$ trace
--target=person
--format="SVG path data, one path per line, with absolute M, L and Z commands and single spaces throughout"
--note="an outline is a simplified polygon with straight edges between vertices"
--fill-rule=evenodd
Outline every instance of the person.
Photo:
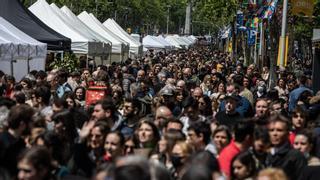
M 293 90 L 289 94 L 289 112 L 291 112 L 295 109 L 296 105 L 297 102 L 301 94 L 306 91 L 310 92 L 312 95 L 313 91 L 312 90 L 306 87 L 306 83 L 307 79 L 306 76 L 302 75 L 299 79 L 299 87 Z
M 268 151 L 270 147 L 270 138 L 268 133 L 268 129 L 265 127 L 264 127 L 259 126 L 255 127 L 253 138 L 253 146 L 250 148 L 249 148 L 248 152 L 250 152 L 255 161 L 256 169 L 259 170 L 264 169 L 266 166 L 266 160 Z
M 293 145 L 293 148 L 299 150 L 305 157 L 308 161 L 308 166 L 319 166 L 320 168 L 320 160 L 319 158 L 315 156 L 314 151 L 315 150 L 314 147 L 315 138 L 312 132 L 313 131 L 307 131 L 309 130 L 305 129 L 296 134 Z
M 32 148 L 27 150 L 23 152 L 19 158 L 18 166 L 17 166 L 19 171 L 17 176 L 18 180 L 32 179 L 33 180 L 53 180 L 54 178 L 51 174 L 52 167 L 51 163 L 51 159 L 49 151 L 43 147 L 34 147 Z
M 58 70 L 57 74 L 57 78 L 58 86 L 56 90 L 56 93 L 57 97 L 62 98 L 64 94 L 68 92 L 72 92 L 72 87 L 68 84 L 67 80 L 68 76 L 68 73 L 66 69 L 62 69 Z
M 139 113 L 140 111 L 141 105 L 140 101 L 136 99 L 127 98 L 124 100 L 123 107 L 123 119 L 121 124 L 119 128 L 120 132 L 126 137 L 132 136 L 134 133 L 134 131 L 139 121 L 140 117 Z
M 149 156 L 156 146 L 159 140 L 160 140 L 160 136 L 159 132 L 157 128 L 153 122 L 147 119 L 141 119 L 137 127 L 135 135 L 136 135 L 136 141 L 138 146 L 137 153 L 141 152 L 143 156 L 144 155 Z M 140 149 L 141 151 L 138 150 Z
M 256 101 L 255 110 L 255 120 L 258 125 L 262 126 L 266 126 L 267 122 L 267 118 L 269 117 L 270 113 L 269 107 L 268 104 L 267 99 L 261 98 Z
M 173 115 L 171 110 L 166 106 L 159 106 L 156 110 L 154 124 L 155 122 L 155 124 L 161 133 L 162 132 L 164 131 L 164 129 L 163 129 L 165 125 L 168 120 L 173 118 Z
M 219 111 L 216 115 L 215 117 L 217 121 L 220 125 L 224 125 L 231 129 L 232 129 L 234 125 L 236 125 L 240 120 L 241 122 L 242 118 L 239 112 L 235 110 L 237 109 L 236 108 L 240 100 L 239 100 L 238 96 L 232 95 L 224 97 L 224 101 L 225 107 L 223 111 Z
M 255 162 L 250 152 L 243 152 L 241 153 L 240 153 L 232 159 L 231 164 L 231 180 L 246 180 L 253 179 L 255 175 L 256 171 L 256 167 Z
M 231 141 L 232 137 L 231 132 L 227 126 L 224 125 L 220 125 L 213 131 L 211 141 L 207 146 L 206 149 L 207 150 L 217 157 L 218 157 L 223 148 L 227 146 Z
M 125 139 L 122 133 L 118 131 L 113 131 L 109 133 L 108 133 L 105 140 L 104 144 L 105 154 L 103 158 L 105 162 L 115 162 L 116 159 L 124 154 L 125 146 Z
M 102 120 L 103 120 L 107 121 L 110 125 L 112 131 L 117 130 L 120 128 L 122 121 L 123 120 L 121 115 L 116 109 L 114 105 L 111 97 L 108 97 L 98 101 L 95 103 L 93 112 L 91 116 L 91 119 L 95 121 Z
M 262 170 L 258 173 L 257 180 L 288 180 L 288 178 L 284 172 L 283 170 L 276 168 L 267 168 Z
M 83 86 L 79 86 L 75 88 L 74 92 L 75 96 L 75 100 L 77 104 L 81 107 L 84 107 L 85 105 L 85 97 L 86 91 L 84 87 Z
M 243 121 L 238 123 L 234 126 L 234 138 L 220 153 L 218 158 L 221 171 L 225 176 L 230 177 L 231 173 L 231 162 L 234 157 L 242 151 L 244 151 L 248 149 L 251 145 L 254 131 L 254 125 L 252 121 L 248 120 L 247 122 Z
M 268 154 L 266 160 L 267 167 L 275 167 L 283 169 L 287 176 L 291 179 L 298 179 L 303 169 L 307 165 L 307 161 L 301 152 L 292 148 L 289 141 L 289 121 L 284 116 L 280 115 L 274 115 L 269 118 L 269 125 L 268 125 L 270 140 L 272 148 Z
M 199 121 L 190 125 L 187 130 L 187 139 L 188 143 L 190 143 L 194 146 L 196 151 L 198 152 L 204 150 L 207 145 L 210 141 L 210 136 L 211 132 L 210 125 L 204 122 Z
M 0 166 L 8 171 L 13 178 L 17 173 L 17 158 L 20 153 L 26 148 L 26 144 L 24 138 L 26 136 L 30 134 L 33 121 L 32 117 L 34 114 L 33 108 L 27 105 L 20 105 L 18 106 L 13 106 L 10 110 L 7 121 L 8 125 L 8 129 L 0 133 Z
M 300 107 L 298 107 L 292 112 L 291 117 L 291 124 L 292 124 L 289 137 L 290 143 L 293 144 L 294 142 L 295 137 L 297 133 L 305 128 L 307 123 L 307 119 L 308 115 L 306 111 L 305 111 Z
M 183 141 L 178 141 L 174 146 L 171 153 L 171 161 L 174 168 L 175 169 L 173 177 L 176 178 L 182 177 L 182 176 L 184 173 L 184 166 L 187 164 L 188 160 L 194 152 L 194 150 L 193 146 Z

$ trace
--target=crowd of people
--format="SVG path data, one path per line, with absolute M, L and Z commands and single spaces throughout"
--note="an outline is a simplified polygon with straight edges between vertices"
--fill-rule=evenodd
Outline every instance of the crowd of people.
M 70 73 L 62 67 L 48 72 L 42 71 L 32 71 L 18 82 L 14 77 L 1 72 L 0 99 L 0 179 L 38 180 L 64 179 L 127 180 L 131 179 L 152 180 L 214 180 L 229 179 L 234 180 L 255 179 L 262 180 L 317 179 L 320 175 L 320 93 L 311 91 L 310 67 L 296 60 L 291 61 L 292 70 L 279 69 L 276 87 L 269 84 L 270 73 L 266 65 L 261 70 L 254 64 L 245 65 L 242 58 L 232 61 L 229 55 L 206 46 L 199 46 L 186 50 L 167 52 L 151 52 L 142 58 L 129 59 L 124 62 L 101 65 L 94 69 L 84 68 Z M 103 97 L 92 103 L 88 100 L 94 98 L 102 91 L 92 91 L 92 86 L 103 87 Z

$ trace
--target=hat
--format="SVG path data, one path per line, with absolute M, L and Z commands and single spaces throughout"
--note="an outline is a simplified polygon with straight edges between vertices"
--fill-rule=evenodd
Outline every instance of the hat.
M 233 95 L 226 95 L 224 99 L 225 100 L 232 99 L 236 101 L 240 101 L 240 98 L 238 96 L 231 94 Z
M 173 90 L 170 88 L 162 88 L 164 89 L 160 90 L 160 95 L 163 96 L 163 95 L 172 96 L 174 95 Z

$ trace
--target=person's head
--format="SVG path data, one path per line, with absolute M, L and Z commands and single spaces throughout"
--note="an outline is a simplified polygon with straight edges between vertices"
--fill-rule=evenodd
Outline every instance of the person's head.
M 274 168 L 267 168 L 262 170 L 258 173 L 257 180 L 288 180 L 287 176 L 286 175 L 282 169 Z
M 183 71 L 183 75 L 184 79 L 188 79 L 192 76 L 192 72 L 191 68 L 185 68 Z
M 115 107 L 111 98 L 106 98 L 101 100 L 100 100 L 96 102 L 92 115 L 92 119 L 97 121 L 97 120 L 101 119 L 110 118 L 114 115 L 115 111 Z
M 174 146 L 171 153 L 171 160 L 173 165 L 176 169 L 179 168 L 183 167 L 183 166 L 187 161 L 190 156 L 194 153 L 194 149 L 191 145 L 186 142 L 182 141 L 178 141 Z
M 184 80 L 178 80 L 176 84 L 176 90 L 178 91 L 182 91 L 186 88 L 186 84 Z
M 270 139 L 268 131 L 268 129 L 264 127 L 256 127 L 254 131 L 254 135 L 253 136 L 254 140 L 253 145 L 254 152 L 258 155 L 261 155 L 266 153 L 270 145 Z
M 234 114 L 236 112 L 236 108 L 239 100 L 237 96 L 232 95 L 230 96 L 226 96 L 225 99 L 225 108 L 226 114 Z
M 197 153 L 192 157 L 190 165 L 192 163 L 191 168 L 193 167 L 196 171 L 197 170 L 201 168 L 195 166 L 202 166 L 206 167 L 210 171 L 211 177 L 212 178 L 213 176 L 215 180 L 216 178 L 214 177 L 217 177 L 218 178 L 220 174 L 220 170 L 219 163 L 216 157 L 211 152 L 207 151 L 202 151 Z
M 239 122 L 235 125 L 233 130 L 234 134 L 233 134 L 235 142 L 241 143 L 244 147 L 248 147 L 252 144 L 252 140 L 254 131 L 254 123 L 250 120 L 244 120 L 240 122 Z
M 120 133 L 122 132 L 114 131 L 109 133 L 108 133 L 105 140 L 104 146 L 106 154 L 108 157 L 113 159 L 114 160 L 118 157 L 124 154 L 124 150 L 125 140 L 124 136 Z
M 61 85 L 67 81 L 68 75 L 69 75 L 67 70 L 64 68 L 60 69 L 57 71 L 58 84 Z
M 68 108 L 68 104 L 64 99 L 60 98 L 54 98 L 53 101 L 52 105 L 52 109 L 53 113 L 56 113 L 61 112 Z
M 129 118 L 136 116 L 138 116 L 140 109 L 141 104 L 140 104 L 139 100 L 135 99 L 127 98 L 124 100 L 123 109 L 123 116 Z
M 193 144 L 194 144 L 197 149 L 201 149 L 205 147 L 210 141 L 210 136 L 211 132 L 210 125 L 205 123 L 206 122 L 197 122 L 190 125 L 187 130 L 187 137 L 189 142 Z
M 243 180 L 250 177 L 253 177 L 256 172 L 256 165 L 251 153 L 247 151 L 240 153 L 233 158 L 231 162 L 231 179 L 238 180 Z
M 49 179 L 52 168 L 51 161 L 50 153 L 49 152 L 46 148 L 42 147 L 33 147 L 33 148 L 25 150 L 21 155 L 18 162 L 18 179 L 21 180 L 26 180 L 24 179 L 33 180 L 42 180 Z
M 35 76 L 37 84 L 38 83 L 40 83 L 45 81 L 47 76 L 47 73 L 45 71 L 41 70 L 37 72 Z
M 284 107 L 283 103 L 279 100 L 274 100 L 276 101 L 272 101 L 270 104 L 270 114 L 276 114 L 281 113 L 281 112 Z
M 158 130 L 154 123 L 148 120 L 141 120 L 137 127 L 137 138 L 139 142 L 142 147 L 154 147 L 160 139 L 159 131 Z
M 314 149 L 315 137 L 311 130 L 304 130 L 299 132 L 298 132 L 295 137 L 293 145 L 293 148 L 298 150 L 305 155 L 306 158 L 309 158 L 311 153 L 312 154 L 314 153 L 313 151 Z
M 174 145 L 175 145 L 177 141 L 184 141 L 186 140 L 185 136 L 182 132 L 182 131 L 171 129 L 167 131 L 166 131 L 163 135 L 161 139 L 158 143 L 158 149 L 160 153 L 171 153 Z
M 75 96 L 73 93 L 66 93 L 63 95 L 63 99 L 67 102 L 68 106 L 68 109 L 75 108 L 77 104 L 76 105 Z
M 32 83 L 30 79 L 28 78 L 23 78 L 20 82 L 21 86 L 22 84 L 23 89 L 31 89 L 32 87 Z
M 165 126 L 166 122 L 170 119 L 174 117 L 173 116 L 172 112 L 168 107 L 164 106 L 161 106 L 156 109 L 155 120 L 154 122 L 157 127 L 161 130 L 163 130 L 161 129 Z
M 292 122 L 292 126 L 294 126 L 291 128 L 298 130 L 304 128 L 306 124 L 307 120 L 307 112 L 305 110 L 298 106 L 298 107 L 293 110 L 291 118 Z
M 227 126 L 223 125 L 219 125 L 214 131 L 212 135 L 212 140 L 218 151 L 219 152 L 226 146 L 230 143 L 232 136 L 230 130 Z
M 206 95 L 204 95 L 198 100 L 199 106 L 199 111 L 200 111 L 202 115 L 207 116 L 213 115 L 212 114 L 212 105 L 210 97 Z
M 182 131 L 183 128 L 183 124 L 180 120 L 176 119 L 170 119 L 166 122 L 165 127 L 166 131 L 173 130 Z
M 237 96 L 240 92 L 240 86 L 238 84 L 232 83 L 234 84 L 228 84 L 226 90 L 227 95 L 236 95 Z
M 221 80 L 218 84 L 218 92 L 222 94 L 224 94 L 226 91 L 226 84 L 222 81 Z
M 14 106 L 10 109 L 10 110 L 7 121 L 9 129 L 16 130 L 17 130 L 23 135 L 28 135 L 30 132 L 32 125 L 33 122 L 32 117 L 34 115 L 34 111 L 32 107 L 22 104 L 24 105 Z
M 268 103 L 266 99 L 258 99 L 256 103 L 255 109 L 256 113 L 256 117 L 260 118 L 264 118 L 268 116 L 269 114 L 269 108 Z
M 284 78 L 279 78 L 277 83 L 279 87 L 283 88 L 287 88 L 285 87 L 286 83 Z
M 85 95 L 86 91 L 84 87 L 80 86 L 79 86 L 75 88 L 74 92 L 75 94 L 75 98 L 80 101 L 86 100 L 85 99 Z
M 105 142 L 105 138 L 110 129 L 107 122 L 103 121 L 97 121 L 94 125 L 90 132 L 89 140 L 89 144 L 91 148 L 91 149 L 95 149 L 103 147 Z
M 124 155 L 129 155 L 134 154 L 134 150 L 136 147 L 135 140 L 134 142 L 134 137 L 133 135 L 128 137 L 127 137 L 125 142 L 124 149 Z
M 197 120 L 198 118 L 199 109 L 198 108 L 198 101 L 196 100 L 192 97 L 188 97 L 184 100 L 183 104 L 184 110 L 184 114 L 190 118 L 192 120 Z
M 196 87 L 193 92 L 192 95 L 192 97 L 198 101 L 199 101 L 199 99 L 203 96 L 203 92 L 201 88 L 200 87 Z
M 145 79 L 145 71 L 143 70 L 139 70 L 137 73 L 137 81 L 141 81 Z
M 63 111 L 53 114 L 52 119 L 52 120 L 54 123 L 54 128 L 55 132 L 66 138 L 68 140 L 72 142 L 76 138 L 77 134 L 76 128 L 75 125 L 74 118 L 72 114 L 69 110 L 63 110 Z
M 281 115 L 277 114 L 272 116 L 268 119 L 269 122 L 268 127 L 271 145 L 275 146 L 273 147 L 278 147 L 282 145 L 288 141 L 289 131 L 289 122 L 287 118 Z
M 51 96 L 51 93 L 50 88 L 49 88 L 46 86 L 39 86 L 41 87 L 37 87 L 34 92 L 34 98 L 32 100 L 33 105 L 36 107 L 41 106 L 45 106 L 49 105 Z

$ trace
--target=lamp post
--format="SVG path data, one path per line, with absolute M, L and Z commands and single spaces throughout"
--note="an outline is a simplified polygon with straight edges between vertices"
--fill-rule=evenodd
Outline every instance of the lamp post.
M 282 21 L 281 38 L 281 47 L 280 54 L 281 52 L 280 57 L 280 67 L 283 68 L 284 66 L 285 52 L 286 44 L 285 42 L 286 38 L 286 34 L 287 18 L 287 12 L 288 0 L 283 0 L 283 4 Z
M 166 34 L 168 34 L 169 30 L 169 19 L 170 7 L 172 6 L 168 5 L 167 6 L 167 17 L 166 30 Z

